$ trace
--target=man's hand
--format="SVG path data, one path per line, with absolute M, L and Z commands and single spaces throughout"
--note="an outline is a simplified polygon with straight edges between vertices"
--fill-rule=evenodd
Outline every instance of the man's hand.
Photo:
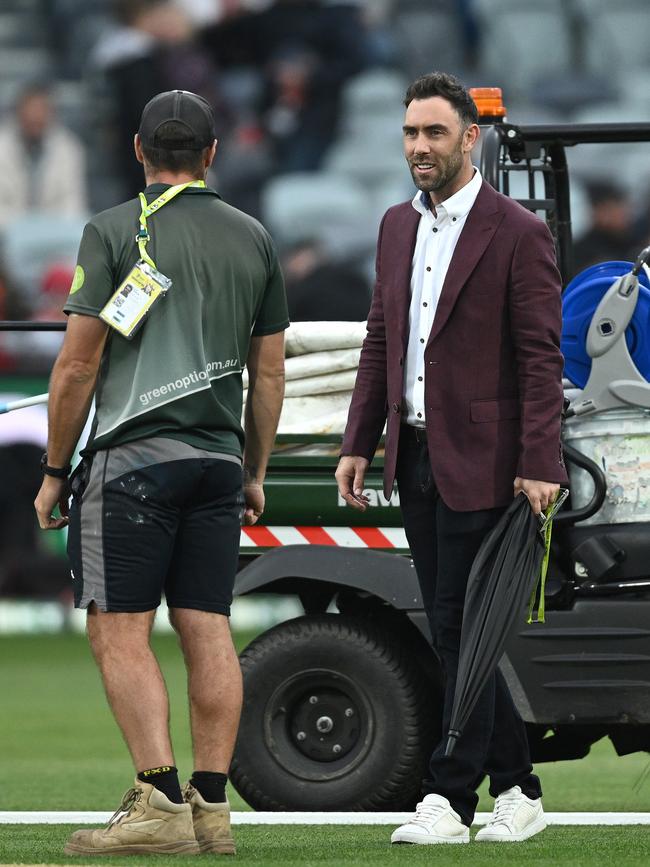
M 56 530 L 61 529 L 68 524 L 69 517 L 68 499 L 69 491 L 68 480 L 45 475 L 40 489 L 34 502 L 35 509 L 37 514 L 40 527 L 45 530 Z M 61 518 L 55 518 L 52 513 L 58 504 Z
M 284 394 L 284 331 L 268 335 L 252 337 L 247 362 L 249 385 L 245 411 L 245 449 L 243 457 L 243 492 L 245 503 L 243 525 L 254 525 L 264 511 L 265 501 L 263 486 L 267 464 L 273 446 Z
M 245 505 L 243 520 L 244 525 L 251 525 L 255 524 L 264 511 L 265 503 L 265 497 L 262 485 L 257 483 L 248 483 L 244 485 L 243 490 Z
M 339 491 L 347 504 L 360 511 L 365 511 L 369 502 L 367 497 L 363 495 L 365 474 L 370 461 L 362 457 L 354 456 L 342 456 L 340 460 L 335 475 Z
M 553 503 L 557 496 L 559 491 L 559 484 L 546 482 L 537 480 L 524 479 L 520 477 L 516 477 L 514 481 L 514 497 L 523 491 L 528 498 L 533 512 L 537 515 L 546 510 L 549 504 Z

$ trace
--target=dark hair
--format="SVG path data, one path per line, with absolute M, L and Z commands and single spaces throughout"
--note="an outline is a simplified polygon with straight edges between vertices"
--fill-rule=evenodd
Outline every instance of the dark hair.
M 113 0 L 112 7 L 112 11 L 115 18 L 123 25 L 132 25 L 144 13 L 150 10 L 165 4 L 166 0 Z
M 142 143 L 142 152 L 147 164 L 156 169 L 177 172 L 185 172 L 202 177 L 204 172 L 204 162 L 206 154 L 209 148 L 199 150 L 177 149 L 154 147 L 149 146 Z M 168 121 L 160 126 L 157 133 L 162 140 L 172 142 L 176 140 L 183 141 L 187 140 L 187 129 L 185 125 L 172 121 Z
M 453 75 L 442 72 L 433 72 L 419 78 L 411 84 L 407 90 L 404 101 L 406 108 L 414 100 L 422 100 L 437 96 L 442 97 L 450 103 L 459 115 L 461 122 L 465 127 L 478 123 L 479 117 L 476 105 L 465 86 Z
M 602 180 L 594 180 L 587 182 L 586 187 L 587 196 L 592 207 L 607 203 L 614 202 L 618 203 L 627 201 L 628 196 L 624 188 L 618 184 L 603 178 Z
M 22 86 L 16 96 L 15 102 L 16 106 L 22 106 L 25 102 L 34 97 L 40 97 L 51 98 L 52 94 L 52 90 L 48 83 L 39 79 L 30 81 Z

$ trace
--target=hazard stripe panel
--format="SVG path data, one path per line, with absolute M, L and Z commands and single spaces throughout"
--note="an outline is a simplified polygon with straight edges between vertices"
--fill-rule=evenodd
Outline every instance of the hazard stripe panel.
M 394 546 L 379 528 L 363 527 L 355 527 L 354 530 L 359 537 L 368 547 L 375 548 L 393 548 Z
M 403 529 L 394 527 L 389 528 L 373 527 L 333 527 L 311 526 L 272 526 L 243 527 L 241 533 L 241 549 L 281 547 L 285 545 L 321 545 L 357 548 L 408 550 L 408 543 Z
M 337 544 L 329 533 L 323 527 L 297 527 L 298 531 L 304 536 L 308 544 L 327 545 L 335 546 Z
M 283 545 L 278 538 L 272 533 L 270 529 L 264 526 L 252 526 L 243 528 L 242 527 L 241 542 L 242 547 L 247 544 L 259 547 L 275 547 Z

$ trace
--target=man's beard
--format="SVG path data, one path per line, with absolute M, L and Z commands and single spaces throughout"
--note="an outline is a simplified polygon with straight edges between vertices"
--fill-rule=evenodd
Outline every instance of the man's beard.
M 410 161 L 409 166 L 416 187 L 423 192 L 430 192 L 442 190 L 451 183 L 457 176 L 462 169 L 463 161 L 463 155 L 461 150 L 457 150 L 450 155 L 443 164 L 439 156 L 435 161 L 439 170 L 436 176 L 433 174 L 429 177 L 423 178 L 418 176 L 414 166 Z M 426 163 L 427 159 L 423 159 L 412 163 L 418 162 Z

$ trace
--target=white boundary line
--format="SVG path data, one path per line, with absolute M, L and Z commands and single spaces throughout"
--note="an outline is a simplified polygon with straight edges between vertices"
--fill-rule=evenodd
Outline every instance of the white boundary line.
M 232 824 L 271 825 L 400 825 L 411 817 L 413 813 L 393 812 L 261 812 L 248 811 L 231 813 Z M 50 812 L 28 811 L 0 811 L 0 824 L 106 824 L 113 814 L 106 812 L 86 812 L 70 811 Z M 636 812 L 551 812 L 545 814 L 548 824 L 555 825 L 650 825 L 650 813 Z M 474 825 L 485 825 L 491 813 L 478 813 L 475 817 Z

